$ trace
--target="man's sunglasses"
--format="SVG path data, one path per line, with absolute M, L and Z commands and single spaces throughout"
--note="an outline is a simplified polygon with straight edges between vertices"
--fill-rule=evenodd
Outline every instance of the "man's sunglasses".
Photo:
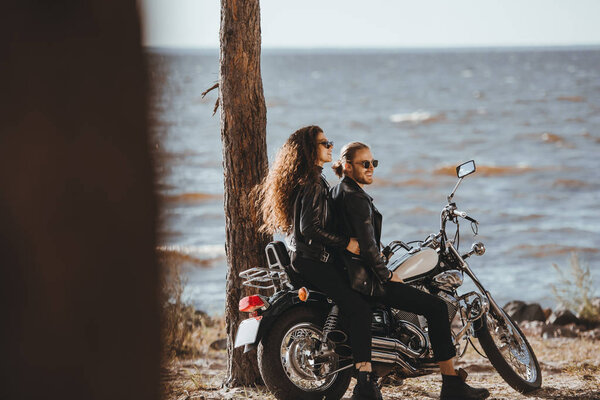
M 375 169 L 378 165 L 378 160 L 374 160 L 370 161 L 369 160 L 365 160 L 363 161 L 354 163 L 356 164 L 360 164 L 366 169 L 370 168 L 371 164 L 372 164 Z
M 333 147 L 334 143 L 333 141 L 324 141 L 317 144 L 323 145 L 326 149 L 329 149 Z

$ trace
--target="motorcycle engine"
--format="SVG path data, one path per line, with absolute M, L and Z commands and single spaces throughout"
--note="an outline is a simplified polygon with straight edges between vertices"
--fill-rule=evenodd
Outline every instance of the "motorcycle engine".
M 391 327 L 391 323 L 390 316 L 387 310 L 383 308 L 377 308 L 372 310 L 373 312 L 371 329 L 373 334 L 377 335 L 386 336 L 390 334 Z
M 424 354 L 428 351 L 428 340 L 422 329 L 418 326 L 419 320 L 416 325 L 406 320 L 399 320 L 396 328 L 391 336 L 405 344 L 408 348 L 417 353 Z M 406 313 L 402 311 L 394 310 L 400 313 Z M 417 317 L 414 313 L 413 316 Z

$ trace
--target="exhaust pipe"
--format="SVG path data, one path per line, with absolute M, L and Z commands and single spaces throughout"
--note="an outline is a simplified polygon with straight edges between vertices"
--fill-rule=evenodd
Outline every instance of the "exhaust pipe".
M 374 349 L 392 351 L 400 352 L 408 356 L 413 358 L 417 358 L 421 356 L 421 353 L 420 353 L 408 348 L 405 344 L 396 339 L 391 338 L 379 337 L 372 337 L 372 348 Z
M 328 332 L 327 331 L 325 339 L 330 341 L 336 344 L 338 344 L 346 342 L 347 338 L 347 336 L 343 331 L 339 330 L 333 330 Z
M 335 347 L 334 352 L 341 357 L 346 358 L 348 358 L 352 356 L 352 351 L 350 346 L 342 344 L 337 344 Z
M 416 369 L 410 365 L 404 360 L 396 353 L 385 352 L 385 351 L 372 350 L 372 355 L 371 360 L 374 362 L 390 363 L 399 366 L 403 371 L 405 373 L 410 375 L 415 373 Z

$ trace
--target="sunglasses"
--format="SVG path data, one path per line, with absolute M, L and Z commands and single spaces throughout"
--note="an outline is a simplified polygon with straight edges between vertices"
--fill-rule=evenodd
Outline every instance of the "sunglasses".
M 375 169 L 378 165 L 378 160 L 374 160 L 368 161 L 370 160 L 364 160 L 364 161 L 353 163 L 355 164 L 359 164 L 363 166 L 366 169 L 370 168 L 371 164 L 372 164 Z
M 333 141 L 324 141 L 317 144 L 323 145 L 326 149 L 329 149 L 333 147 L 334 143 Z

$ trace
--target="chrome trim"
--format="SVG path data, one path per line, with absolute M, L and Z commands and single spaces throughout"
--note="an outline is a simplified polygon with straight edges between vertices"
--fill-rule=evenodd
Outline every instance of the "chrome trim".
M 337 373 L 350 368 L 353 367 L 354 364 L 352 363 L 350 364 L 345 366 L 329 373 L 322 378 L 326 378 L 332 375 L 337 374 Z
M 423 351 L 416 351 L 409 348 L 403 343 L 397 339 L 391 338 L 380 337 L 374 336 L 372 339 L 372 349 L 382 349 L 389 350 L 402 353 L 410 357 L 414 358 L 418 358 L 424 354 L 428 350 L 428 346 L 424 346 Z M 424 343 L 428 345 L 428 342 L 422 333 L 418 332 L 417 334 Z M 413 329 L 410 329 L 412 324 L 406 323 L 410 330 L 416 333 Z
M 289 282 L 288 276 L 283 268 L 273 268 L 255 267 L 243 271 L 239 273 L 239 277 L 243 280 L 242 285 L 255 288 L 264 289 L 270 289 L 281 290 L 278 286 L 288 284 Z
M 441 289 L 448 291 L 453 291 L 457 288 L 463 284 L 463 277 L 461 272 L 457 270 L 448 270 L 437 275 L 432 278 L 434 285 Z
M 371 355 L 371 361 L 374 362 L 390 363 L 399 366 L 405 373 L 412 374 L 416 372 L 417 370 L 400 357 L 397 353 L 386 352 L 384 351 L 372 350 Z

